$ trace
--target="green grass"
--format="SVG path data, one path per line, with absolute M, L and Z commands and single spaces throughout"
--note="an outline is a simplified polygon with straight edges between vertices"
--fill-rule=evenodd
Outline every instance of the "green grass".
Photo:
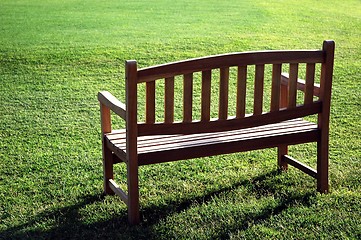
M 361 238 L 361 70 L 361 4 L 359 0 L 336 1 L 141 1 L 49 1 L 1 0 L 0 5 L 0 213 L 0 239 L 98 239 L 102 238 L 137 239 L 262 239 L 266 238 L 281 239 L 357 239 Z M 237 51 L 272 49 L 319 49 L 324 39 L 335 39 L 336 51 L 331 115 L 330 164 L 331 194 L 323 195 L 315 193 L 315 180 L 291 168 L 285 175 L 276 172 L 276 153 L 274 149 L 148 166 L 140 168 L 140 184 L 142 224 L 131 228 L 127 223 L 126 207 L 119 198 L 112 196 L 102 197 L 102 175 L 99 109 L 96 95 L 99 90 L 108 90 L 124 100 L 124 59 L 137 59 L 140 67 L 193 57 Z M 315 144 L 290 148 L 292 155 L 314 166 L 315 162 Z M 125 166 L 116 166 L 116 178 L 124 185 Z

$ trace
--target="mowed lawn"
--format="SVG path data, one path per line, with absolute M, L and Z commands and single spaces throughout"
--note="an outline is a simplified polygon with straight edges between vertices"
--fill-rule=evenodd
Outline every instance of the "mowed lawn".
M 241 0 L 223 1 L 167 1 L 108 1 L 72 0 L 59 1 L 41 0 L 0 0 L 0 239 L 251 239 L 361 239 L 361 4 L 360 0 L 282 1 Z M 324 39 L 335 39 L 336 46 L 330 132 L 330 194 L 322 195 L 315 191 L 315 180 L 291 167 L 287 173 L 279 173 L 277 169 L 276 150 L 272 149 L 140 167 L 140 187 L 142 223 L 134 227 L 128 226 L 126 206 L 117 196 L 102 196 L 102 165 L 99 110 L 96 94 L 101 90 L 108 90 L 124 101 L 124 60 L 136 59 L 141 67 L 194 57 L 238 51 L 273 49 L 320 49 Z M 291 148 L 291 155 L 315 167 L 315 144 L 307 144 Z M 116 179 L 124 186 L 125 167 L 120 165 L 116 167 Z M 122 127 L 125 123 L 114 118 L 115 125 Z M 178 108 L 176 114 L 182 114 Z

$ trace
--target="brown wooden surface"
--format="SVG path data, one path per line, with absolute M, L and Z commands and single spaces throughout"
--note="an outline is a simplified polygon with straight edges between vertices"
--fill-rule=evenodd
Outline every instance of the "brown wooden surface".
M 228 116 L 228 101 L 229 81 L 229 68 L 227 67 L 225 67 L 220 69 L 220 78 L 219 97 L 219 113 L 218 115 L 219 119 L 224 120 L 226 120 Z
M 271 99 L 271 106 L 270 110 L 273 111 L 278 111 L 280 106 L 280 100 L 281 82 L 281 71 L 282 65 L 280 64 L 273 64 L 272 73 L 272 80 Z
M 191 122 L 192 120 L 192 114 L 193 94 L 193 75 L 191 74 L 186 74 L 185 76 L 184 74 L 183 87 L 183 122 Z
M 205 71 L 205 70 L 244 65 L 280 64 L 285 63 L 297 63 L 301 62 L 306 63 L 321 63 L 323 60 L 323 51 L 317 50 L 298 50 L 294 51 L 267 51 L 251 52 L 233 53 L 187 60 L 149 67 L 138 70 L 138 82 L 142 82 L 151 81 L 177 75 L 181 75 L 189 73 Z
M 287 77 L 287 81 L 283 82 L 282 81 L 284 78 L 282 74 L 281 77 L 281 81 L 280 98 L 280 106 L 281 110 L 283 108 L 287 108 L 288 106 L 288 79 Z
M 111 132 L 111 117 L 110 110 L 107 106 L 100 103 L 100 110 L 101 124 L 101 128 L 102 134 Z
M 174 120 L 174 77 L 170 77 L 165 79 L 165 92 L 164 96 L 165 98 L 164 102 L 165 106 L 165 113 L 164 122 L 167 123 L 172 123 Z
M 124 119 L 125 119 L 126 109 L 126 105 L 121 102 L 110 93 L 106 91 L 103 91 L 98 93 L 98 99 L 100 103 L 110 109 L 118 115 Z
M 210 156 L 240 152 L 261 149 L 276 147 L 279 144 L 292 144 L 290 145 L 316 141 L 319 135 L 318 130 L 315 130 L 307 132 L 299 133 L 295 133 L 287 135 L 263 136 L 265 137 L 259 138 L 250 139 L 242 144 L 239 142 L 230 142 L 220 143 L 214 146 L 206 145 L 196 145 L 185 149 L 181 148 L 177 148 L 168 150 L 160 151 L 149 152 L 139 155 L 139 164 L 144 165 L 172 161 L 189 159 Z
M 281 87 L 284 86 L 288 86 L 289 80 L 289 74 L 287 73 L 282 73 L 281 76 Z M 304 93 L 306 88 L 306 84 L 305 80 L 301 79 L 298 79 L 297 82 L 297 89 L 303 91 Z M 313 87 L 313 95 L 315 96 L 319 96 L 320 94 L 320 85 L 315 83 Z
M 325 193 L 329 192 L 328 177 L 328 167 L 329 161 L 328 157 L 329 151 L 329 124 L 330 112 L 332 80 L 333 72 L 335 43 L 332 41 L 324 41 L 323 45 L 323 49 L 325 53 L 325 60 L 321 67 L 320 92 L 320 100 L 323 102 L 322 113 L 319 114 L 318 119 L 318 128 L 321 129 L 321 136 L 318 142 L 317 147 L 317 187 L 318 191 Z
M 113 164 L 121 163 L 122 162 L 126 162 L 124 160 L 119 158 L 116 154 L 112 153 Z
M 305 92 L 304 98 L 304 102 L 307 104 L 312 102 L 313 100 L 314 92 L 314 86 L 315 68 L 315 64 L 311 63 L 308 63 L 306 66 L 306 83 L 304 92 Z
M 106 193 L 117 193 L 128 205 L 128 220 L 132 225 L 140 222 L 139 199 L 138 166 L 143 165 L 223 154 L 274 147 L 278 147 L 278 166 L 286 171 L 288 163 L 317 179 L 317 191 L 324 193 L 329 192 L 328 179 L 329 123 L 334 54 L 334 41 L 325 41 L 322 50 L 302 51 L 273 51 L 234 53 L 195 59 L 161 65 L 138 70 L 135 61 L 126 61 L 126 106 L 106 91 L 99 93 L 98 98 L 101 103 L 101 117 L 103 144 L 104 187 Z M 288 145 L 317 142 L 317 171 L 288 156 Z M 165 77 L 165 123 L 155 123 L 155 82 L 151 81 Z M 219 119 L 210 119 L 211 93 L 211 69 L 220 69 L 220 80 Z M 196 121 L 192 120 L 193 72 L 202 72 L 201 119 Z M 229 67 L 238 66 L 237 84 L 236 117 L 228 117 L 228 108 Z M 183 121 L 174 123 L 174 77 L 178 75 L 184 75 L 183 84 Z M 245 102 L 248 65 L 255 65 L 255 77 L 253 114 L 245 115 Z M 270 112 L 263 113 L 264 77 L 265 64 L 273 64 Z M 146 82 L 146 123 L 137 123 L 137 83 Z M 127 168 L 128 195 L 113 181 L 113 163 L 126 162 Z M 127 120 L 125 130 L 111 130 L 110 109 Z M 298 79 L 298 63 L 306 63 L 306 81 Z M 314 84 L 315 70 L 315 63 L 321 63 L 321 78 L 320 85 Z M 304 104 L 296 105 L 297 89 L 305 92 Z M 318 123 L 314 124 L 298 118 L 318 114 Z M 290 64 L 290 74 L 281 74 L 282 64 Z M 319 100 L 314 101 L 313 96 L 318 96 Z
M 128 219 L 131 224 L 136 224 L 140 222 L 139 204 L 138 165 L 137 142 L 138 129 L 137 128 L 137 65 L 136 61 L 126 61 L 126 102 L 127 106 L 126 119 L 126 128 L 127 132 L 126 137 L 127 176 L 128 190 Z
M 172 124 L 159 123 L 153 124 L 144 124 L 142 123 L 138 124 L 138 136 L 150 135 L 154 134 L 155 135 L 184 133 L 185 134 L 209 132 L 226 131 L 245 128 L 250 127 L 254 127 L 288 120 L 301 117 L 312 115 L 320 112 L 322 104 L 319 102 L 314 102 L 314 103 L 302 106 L 292 109 L 284 109 L 277 112 L 271 112 L 260 115 L 253 115 L 243 118 L 239 119 L 235 118 L 230 118 L 227 120 L 219 120 L 207 122 L 199 122 L 201 121 L 187 123 L 181 122 L 176 122 Z
M 242 118 L 245 116 L 246 112 L 246 94 L 247 74 L 247 66 L 240 66 L 238 67 L 237 80 L 237 97 L 236 102 L 237 100 L 236 111 L 236 117 L 238 118 Z
M 315 127 L 315 124 L 310 122 L 304 121 L 300 118 L 296 119 L 270 124 L 264 125 L 242 129 L 232 130 L 233 131 L 213 132 L 202 133 L 190 134 L 179 134 L 157 135 L 150 135 L 142 136 L 138 137 L 138 149 L 141 147 L 148 147 L 154 145 L 149 143 L 152 142 L 156 145 L 161 144 L 170 139 L 172 142 L 175 137 L 179 140 L 184 139 L 187 141 L 192 137 L 192 140 L 199 139 L 204 139 L 206 140 L 210 137 L 214 138 L 214 137 L 218 136 L 222 137 L 242 134 L 246 134 L 249 132 L 253 133 L 258 132 L 262 134 L 262 131 L 270 131 L 277 130 L 285 128 L 292 128 L 294 129 L 298 127 L 311 126 Z M 116 131 L 106 134 L 106 139 L 115 146 L 125 150 L 126 144 L 126 131 Z
M 211 94 L 211 71 L 209 70 L 207 71 L 203 71 L 202 74 L 202 84 L 201 103 L 201 121 L 209 121 L 210 119 L 210 114 Z
M 128 197 L 126 193 L 119 187 L 113 179 L 109 179 L 109 183 L 110 187 L 116 195 L 118 195 L 128 206 Z
M 126 142 L 124 139 L 124 145 L 123 147 L 115 146 L 112 141 L 108 138 L 110 136 L 108 135 L 107 134 L 106 143 L 107 148 L 111 150 L 121 161 L 126 163 L 128 162 L 126 154 Z M 125 132 L 124 135 L 125 137 Z M 114 157 L 113 158 L 114 160 Z
M 290 66 L 290 71 L 288 89 L 288 108 L 293 108 L 296 106 L 297 94 L 297 88 L 298 70 L 298 64 L 296 63 L 291 63 Z
M 155 121 L 155 81 L 151 81 L 153 82 L 147 82 L 146 85 L 146 123 L 154 123 Z
M 303 142 L 315 141 L 319 134 L 318 125 L 299 119 L 284 122 L 239 130 L 223 132 L 184 135 L 180 134 L 170 135 L 164 135 L 144 136 L 138 138 L 138 150 L 140 165 L 158 162 L 171 161 L 186 158 L 186 159 L 195 157 L 208 156 L 230 152 L 234 152 L 262 148 L 266 146 L 270 147 L 274 147 L 280 144 L 293 144 Z M 125 133 L 121 132 L 117 134 L 110 135 L 112 144 L 120 149 L 126 146 L 124 138 Z
M 286 171 L 288 169 L 288 165 L 286 161 L 284 160 L 284 156 L 288 154 L 288 142 L 287 144 L 279 145 L 277 149 L 278 161 L 278 168 L 281 170 Z
M 111 188 L 109 184 L 109 180 L 114 178 L 113 172 L 113 168 L 112 153 L 106 145 L 105 141 L 105 136 L 103 136 L 102 140 L 102 144 L 103 164 L 103 181 L 104 193 L 107 194 L 114 194 L 114 192 Z
M 104 193 L 107 194 L 112 194 L 114 193 L 110 187 L 108 181 L 113 178 L 113 169 L 112 156 L 112 152 L 107 148 L 105 138 L 105 134 L 111 132 L 111 120 L 110 109 L 105 105 L 101 102 L 106 102 L 105 100 L 100 97 L 100 108 L 101 124 L 102 146 L 103 171 L 103 183 Z M 99 96 L 104 96 L 102 94 L 98 94 L 98 98 L 99 100 Z
M 142 153 L 150 151 L 168 150 L 172 148 L 183 148 L 191 146 L 204 145 L 209 145 L 228 142 L 239 141 L 245 141 L 252 138 L 260 138 L 268 136 L 273 136 L 283 134 L 312 130 L 316 129 L 316 125 L 299 119 L 300 120 L 295 120 L 251 128 L 237 130 L 224 132 L 218 132 L 197 134 L 181 135 L 183 134 L 153 136 L 153 138 L 144 138 L 140 137 L 138 140 L 138 149 L 139 153 Z M 116 141 L 113 140 L 117 146 Z
M 284 161 L 293 166 L 297 168 L 307 174 L 315 178 L 317 178 L 317 171 L 306 165 L 287 155 L 284 155 L 283 158 Z
M 264 65 L 256 65 L 255 74 L 254 93 L 254 104 L 253 113 L 254 115 L 258 115 L 262 114 L 263 104 L 263 99 L 264 79 Z

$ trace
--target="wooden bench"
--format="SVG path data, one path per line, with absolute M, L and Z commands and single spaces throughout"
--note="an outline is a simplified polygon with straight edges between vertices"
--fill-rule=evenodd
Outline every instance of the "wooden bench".
M 331 91 L 335 45 L 333 41 L 323 41 L 323 50 L 267 51 L 234 53 L 205 57 L 138 69 L 136 61 L 125 61 L 126 77 L 126 104 L 122 103 L 108 92 L 99 92 L 98 97 L 100 103 L 103 150 L 104 190 L 106 194 L 117 194 L 128 205 L 128 217 L 131 224 L 140 223 L 138 177 L 138 167 L 144 165 L 260 149 L 278 147 L 278 165 L 280 169 L 286 170 L 289 164 L 317 179 L 317 190 L 322 193 L 327 193 L 329 189 L 328 179 L 329 123 Z M 317 142 L 317 169 L 315 170 L 287 155 L 289 145 Z M 127 166 L 127 192 L 123 191 L 113 180 L 113 164 L 125 162 Z M 155 115 L 159 110 L 156 106 L 156 89 L 164 85 L 164 108 L 162 108 L 164 118 L 160 123 Z M 197 96 L 200 97 L 200 119 L 194 119 L 194 103 L 195 89 L 193 85 L 197 76 L 202 89 Z M 182 119 L 175 121 L 175 103 L 180 104 L 175 98 L 175 86 L 183 90 L 182 106 L 183 110 Z M 125 120 L 126 129 L 111 130 L 111 110 Z M 145 122 L 139 121 L 138 104 L 145 101 Z M 145 83 L 145 100 L 140 98 L 138 86 Z M 212 118 L 211 105 L 219 106 L 216 119 Z M 317 123 L 306 121 L 302 117 L 316 115 Z M 236 88 L 236 94 L 228 94 L 232 83 Z M 235 103 L 233 115 L 229 117 L 231 101 Z M 305 81 L 298 79 L 302 69 L 305 74 Z M 157 85 L 159 78 L 165 83 Z M 287 73 L 282 73 L 283 68 L 287 68 Z M 319 84 L 314 80 L 319 76 Z M 265 71 L 265 67 L 269 67 L 269 72 Z M 212 91 L 216 87 L 217 95 Z

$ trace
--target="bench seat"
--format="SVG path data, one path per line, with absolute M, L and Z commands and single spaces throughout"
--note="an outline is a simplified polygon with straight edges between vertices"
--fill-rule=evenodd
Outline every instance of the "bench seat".
M 221 154 L 253 150 L 268 147 L 276 147 L 282 144 L 290 145 L 316 141 L 318 137 L 319 131 L 316 124 L 300 119 L 292 119 L 294 120 L 285 121 L 278 123 L 249 128 L 230 131 L 216 132 L 212 133 L 159 135 L 145 136 L 138 137 L 138 164 L 143 165 L 186 159 L 210 156 Z M 105 135 L 106 143 L 108 147 L 112 150 L 121 161 L 126 161 L 126 132 L 124 128 L 120 130 L 115 130 Z

